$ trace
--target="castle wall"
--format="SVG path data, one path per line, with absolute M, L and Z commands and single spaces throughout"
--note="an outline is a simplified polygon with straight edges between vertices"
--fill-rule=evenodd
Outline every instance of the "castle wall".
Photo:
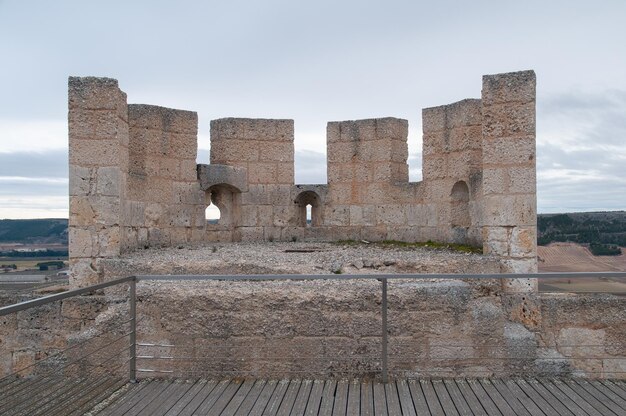
M 423 177 L 426 196 L 425 201 L 435 214 L 434 222 L 441 236 L 434 235 L 434 239 L 440 240 L 444 239 L 460 243 L 470 242 L 474 244 L 481 244 L 482 202 L 481 176 L 482 166 L 482 125 L 481 100 L 469 99 L 438 107 L 427 108 L 422 111 L 423 121 Z
M 205 216 L 205 197 L 198 184 L 196 169 L 197 143 L 197 113 L 146 105 L 128 105 L 130 132 L 128 182 L 123 221 L 125 236 L 125 251 L 148 246 L 165 246 L 203 240 Z
M 423 110 L 423 182 L 408 182 L 407 120 L 388 118 L 332 122 L 327 124 L 328 184 L 294 185 L 294 120 L 228 118 L 211 121 L 211 164 L 197 166 L 197 113 L 145 105 L 126 105 L 126 97 L 114 80 L 101 78 L 70 78 L 70 256 L 77 274 L 92 282 L 100 273 L 96 260 L 143 247 L 160 247 L 190 242 L 383 240 L 452 242 L 483 245 L 483 251 L 503 257 L 503 271 L 533 272 L 536 268 L 535 78 L 533 71 L 484 76 L 482 99 L 469 99 Z M 205 220 L 205 208 L 212 202 L 221 210 L 218 223 Z M 535 290 L 533 281 L 506 284 L 513 291 Z M 307 206 L 311 208 L 312 222 L 307 223 Z
M 68 92 L 69 112 L 68 116 L 69 138 L 69 253 L 73 285 L 87 285 L 96 283 L 100 277 L 99 259 L 117 256 L 122 252 L 122 240 L 121 211 L 126 185 L 124 172 L 128 165 L 128 147 L 129 135 L 126 96 L 118 87 L 117 81 L 112 79 L 88 77 L 84 78 L 70 77 Z
M 536 272 L 537 268 L 536 251 L 537 229 L 536 224 L 536 187 L 535 112 L 536 80 L 533 70 L 508 74 L 483 76 L 482 103 L 483 125 L 482 133 L 483 161 L 483 184 L 484 202 L 483 231 L 484 253 L 500 255 L 507 265 L 504 271 L 517 273 Z M 536 290 L 536 281 L 517 279 L 508 283 L 509 289 L 515 291 Z
M 85 78 L 71 77 L 69 81 L 69 181 L 70 211 L 69 226 L 71 277 L 72 285 L 86 285 L 96 283 L 102 279 L 103 271 L 101 261 L 141 247 L 169 245 L 203 240 L 205 226 L 204 211 L 206 207 L 196 172 L 197 132 L 197 114 L 192 112 L 142 105 L 127 105 L 126 96 L 119 88 L 116 80 L 90 77 Z
M 217 199 L 217 205 L 223 215 L 225 210 L 228 216 L 225 221 L 221 218 L 217 225 L 207 224 L 207 237 L 209 241 L 259 241 L 291 239 L 290 230 L 296 227 L 296 208 L 291 194 L 294 183 L 294 127 L 293 120 L 278 120 L 228 118 L 211 121 L 211 164 L 232 166 L 246 172 L 247 191 L 230 184 L 216 184 L 206 191 Z

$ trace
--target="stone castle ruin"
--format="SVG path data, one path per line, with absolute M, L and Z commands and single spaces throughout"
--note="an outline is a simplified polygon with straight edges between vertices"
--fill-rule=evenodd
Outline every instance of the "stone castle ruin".
M 191 375 L 275 377 L 353 374 L 373 378 L 380 372 L 382 284 L 374 279 L 347 279 L 334 275 L 336 262 L 350 274 L 448 273 L 453 274 L 519 273 L 513 279 L 390 279 L 388 301 L 389 372 L 393 376 L 575 375 L 614 378 L 626 375 L 626 311 L 622 297 L 598 293 L 547 293 L 537 291 L 536 279 L 523 278 L 536 267 L 535 77 L 532 71 L 484 76 L 481 97 L 423 110 L 423 182 L 409 183 L 407 168 L 407 120 L 387 118 L 329 123 L 327 128 L 328 184 L 302 185 L 294 184 L 294 126 L 292 120 L 228 119 L 212 120 L 210 164 L 197 164 L 197 113 L 145 105 L 129 105 L 116 80 L 104 78 L 69 78 L 70 230 L 71 283 L 75 288 L 131 275 L 162 275 L 163 280 L 137 282 L 137 352 L 142 369 L 185 377 Z M 23 368 L 49 353 L 78 344 L 96 332 L 95 345 L 124 339 L 130 304 L 126 285 L 17 313 L 0 320 L 0 375 Z M 351 240 L 449 241 L 482 246 L 485 255 L 371 244 L 326 244 L 321 241 Z M 319 280 L 167 281 L 170 274 L 289 274 L 328 275 Z M 211 202 L 221 209 L 218 223 L 208 222 L 204 213 Z M 0 293 L 0 305 L 21 301 Z M 148 360 L 157 354 L 177 360 Z M 124 367 L 125 354 L 116 365 Z
M 423 182 L 408 182 L 408 120 L 387 118 L 327 123 L 327 184 L 301 185 L 294 183 L 294 120 L 224 118 L 211 121 L 210 164 L 196 164 L 198 122 L 197 113 L 148 105 L 130 104 L 114 79 L 89 77 L 69 79 L 70 251 L 74 285 L 98 282 L 101 275 L 100 261 L 140 248 L 172 246 L 185 243 L 220 242 L 380 240 L 456 242 L 483 246 L 484 253 L 502 257 L 503 272 L 536 272 L 535 72 L 529 71 L 483 76 L 482 97 L 423 110 Z M 221 210 L 218 223 L 207 222 L 204 211 L 212 203 Z M 519 280 L 510 284 L 522 290 L 533 290 L 533 283 Z M 307 222 L 307 206 L 312 219 Z

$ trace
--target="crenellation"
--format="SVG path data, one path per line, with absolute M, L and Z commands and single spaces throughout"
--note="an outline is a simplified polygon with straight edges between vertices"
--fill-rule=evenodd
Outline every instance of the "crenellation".
M 100 78 L 69 78 L 70 174 L 70 242 L 73 268 L 86 277 L 82 284 L 100 278 L 99 259 L 140 248 L 200 242 L 369 240 L 434 241 L 483 245 L 483 252 L 500 255 L 509 271 L 533 271 L 536 260 L 535 76 L 531 70 L 525 72 L 484 76 L 481 99 L 466 99 L 447 105 L 423 109 L 422 182 L 408 182 L 408 121 L 392 117 L 328 122 L 327 127 L 327 185 L 297 185 L 294 181 L 294 120 L 283 119 L 224 118 L 210 121 L 210 164 L 196 164 L 198 117 L 194 112 L 149 105 L 126 104 L 126 97 L 115 80 Z M 220 211 L 219 221 L 207 221 L 205 210 L 212 202 Z M 524 290 L 529 283 L 507 284 L 504 289 Z

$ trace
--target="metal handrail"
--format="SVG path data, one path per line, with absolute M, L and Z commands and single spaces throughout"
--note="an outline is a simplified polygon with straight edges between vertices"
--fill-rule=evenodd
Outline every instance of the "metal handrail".
M 0 316 L 2 316 L 28 309 L 33 307 L 40 306 L 57 301 L 76 296 L 92 292 L 101 289 L 128 282 L 132 282 L 136 281 L 134 276 L 127 277 L 116 279 L 101 283 L 56 294 L 46 296 L 3 307 L 0 308 Z
M 388 382 L 388 349 L 387 298 L 388 280 L 433 280 L 507 279 L 526 278 L 559 279 L 573 279 L 583 277 L 626 277 L 626 272 L 551 272 L 553 273 L 495 274 L 380 274 L 318 275 L 284 274 L 272 275 L 268 274 L 242 275 L 144 275 L 130 276 L 39 298 L 7 306 L 0 308 L 0 317 L 39 306 L 121 284 L 129 283 L 129 302 L 131 331 L 126 335 L 130 336 L 129 351 L 129 378 L 131 382 L 136 382 L 137 371 L 145 372 L 147 370 L 137 368 L 137 360 L 145 357 L 138 357 L 136 351 L 137 346 L 136 337 L 137 320 L 136 315 L 136 282 L 141 281 L 293 281 L 318 280 L 374 280 L 382 282 L 382 300 L 381 304 L 382 332 L 381 370 L 383 382 Z M 624 292 L 611 292 L 616 295 Z
M 166 280 L 164 281 L 193 280 L 214 280 L 237 281 L 262 280 L 352 280 L 356 279 L 375 280 L 379 280 L 418 279 L 422 280 L 429 279 L 450 279 L 454 280 L 477 279 L 505 279 L 528 278 L 546 278 L 550 279 L 569 278 L 592 277 L 626 277 L 626 272 L 551 272 L 547 273 L 534 273 L 512 274 L 501 273 L 489 274 L 331 274 L 327 275 L 283 274 L 226 275 L 139 275 L 133 276 L 139 281 L 146 280 L 151 281 Z

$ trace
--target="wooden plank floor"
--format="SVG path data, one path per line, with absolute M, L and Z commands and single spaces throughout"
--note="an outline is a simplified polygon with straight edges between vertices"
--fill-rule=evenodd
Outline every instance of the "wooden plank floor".
M 399 380 L 384 384 L 374 381 L 346 380 L 205 380 L 188 381 L 178 380 L 144 380 L 136 384 L 130 384 L 120 379 L 106 378 L 92 380 L 51 378 L 13 379 L 0 381 L 0 415 L 169 415 L 221 415 L 225 416 L 246 415 L 274 416 L 303 415 L 373 415 L 402 416 L 441 415 L 502 415 L 546 416 L 563 415 L 626 416 L 626 381 L 567 379 L 435 379 Z

